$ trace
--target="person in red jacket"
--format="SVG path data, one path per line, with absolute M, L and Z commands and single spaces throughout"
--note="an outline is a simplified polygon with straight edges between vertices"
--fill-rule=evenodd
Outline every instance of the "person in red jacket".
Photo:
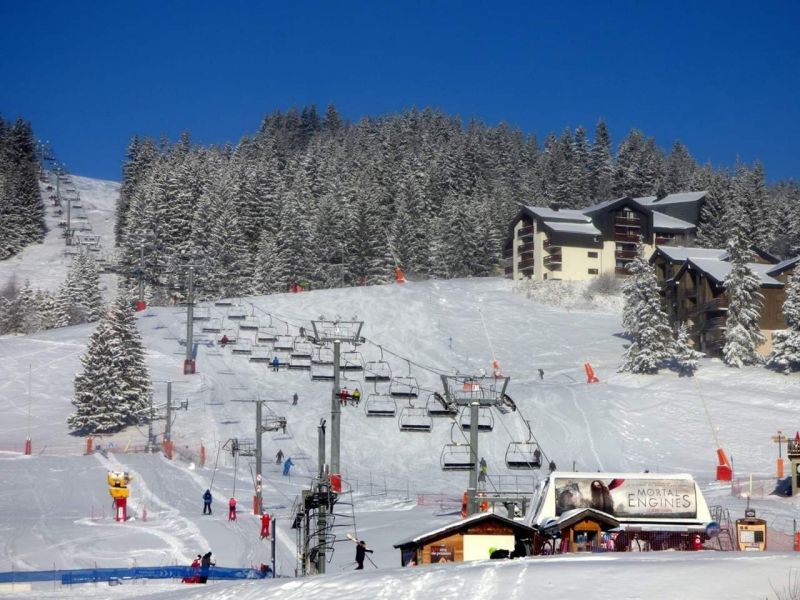
M 229 501 L 229 520 L 234 521 L 232 520 L 236 520 L 236 499 L 232 496 Z
M 260 535 L 261 539 L 269 537 L 270 531 L 270 522 L 271 518 L 269 514 L 264 513 L 261 518 L 261 530 Z

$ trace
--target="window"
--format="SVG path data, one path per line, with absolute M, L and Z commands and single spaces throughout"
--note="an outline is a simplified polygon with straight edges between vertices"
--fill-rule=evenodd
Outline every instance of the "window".
M 588 257 L 591 258 L 598 258 L 598 252 L 594 252 L 590 251 L 588 253 Z
M 595 268 L 592 268 L 588 269 L 588 274 L 592 275 L 596 275 L 599 274 L 599 270 Z

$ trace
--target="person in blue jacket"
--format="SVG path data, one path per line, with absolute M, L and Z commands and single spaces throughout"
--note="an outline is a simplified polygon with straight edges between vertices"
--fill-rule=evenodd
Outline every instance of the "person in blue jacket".
M 275 356 L 272 361 L 272 366 L 274 371 L 277 372 L 279 371 L 279 367 L 280 363 L 278 356 Z
M 283 475 L 285 476 L 289 476 L 290 472 L 289 473 L 290 469 L 293 465 L 291 458 L 287 458 L 284 463 L 283 466 Z
M 212 514 L 211 506 L 212 500 L 212 494 L 208 488 L 203 495 L 204 506 L 203 509 L 203 514 Z

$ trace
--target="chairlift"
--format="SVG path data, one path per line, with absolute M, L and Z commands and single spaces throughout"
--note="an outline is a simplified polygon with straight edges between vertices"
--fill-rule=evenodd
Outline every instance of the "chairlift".
M 426 406 L 428 415 L 432 417 L 455 417 L 458 413 L 458 407 L 454 404 L 449 404 L 443 396 L 437 392 L 434 392 L 429 395 Z
M 231 299 L 219 299 L 214 302 L 215 306 L 220 307 L 230 307 L 234 304 L 233 303 Z
M 419 407 L 407 406 L 402 409 L 398 418 L 398 424 L 401 432 L 430 432 L 432 429 L 433 421 L 425 408 Z
M 356 351 L 349 351 L 347 352 L 343 352 L 340 357 L 340 369 L 344 371 L 364 371 L 364 365 L 363 358 L 360 352 Z
M 297 355 L 291 352 L 289 360 L 289 370 L 309 370 L 311 367 L 311 357 L 303 355 Z
M 486 406 L 480 406 L 478 409 L 478 421 L 477 425 L 478 431 L 488 432 L 493 430 L 494 424 L 494 417 L 490 407 Z M 470 417 L 471 407 L 467 406 L 462 408 L 459 420 L 462 430 L 467 431 L 471 430 L 471 421 Z
M 366 363 L 364 379 L 367 381 L 390 381 L 392 377 L 392 374 L 390 366 L 388 362 L 384 360 L 382 347 L 378 346 L 382 357 L 377 361 L 370 361 Z
M 334 354 L 332 348 L 321 346 L 323 347 L 312 347 L 312 364 L 334 365 Z
M 202 326 L 201 331 L 204 333 L 220 333 L 222 330 L 222 326 L 221 319 L 210 319 Z
M 268 432 L 282 430 L 285 434 L 287 423 L 286 417 L 280 416 L 266 416 L 262 421 L 263 431 Z
M 264 327 L 259 327 L 257 335 L 257 341 L 260 343 L 270 343 L 274 342 L 277 336 L 277 331 L 274 327 L 270 326 L 266 326 Z
M 532 433 L 528 421 L 524 421 L 528 431 L 528 436 L 526 441 L 512 441 L 507 448 L 505 459 L 507 468 L 512 469 L 537 469 L 541 468 L 542 462 L 542 454 L 538 444 L 533 439 Z
M 396 413 L 396 403 L 394 398 L 387 394 L 371 393 L 365 402 L 365 412 L 367 417 L 394 417 Z
M 277 335 L 275 340 L 273 344 L 276 350 L 281 350 L 292 351 L 294 348 L 295 336 L 289 335 L 288 330 L 288 322 L 286 328 L 286 334 Z
M 445 471 L 468 471 L 473 470 L 476 466 L 476 461 L 471 451 L 470 445 L 466 443 L 451 443 L 444 445 L 440 459 L 441 468 Z
M 271 347 L 262 345 L 256 345 L 252 347 L 252 352 L 250 358 L 250 362 L 263 363 L 267 363 L 271 362 L 272 358 L 272 351 Z

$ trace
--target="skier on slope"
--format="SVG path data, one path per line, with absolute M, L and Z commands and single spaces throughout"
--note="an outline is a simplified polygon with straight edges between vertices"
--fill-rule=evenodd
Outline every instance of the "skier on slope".
M 285 476 L 289 476 L 290 474 L 290 470 L 293 465 L 291 458 L 287 458 L 283 466 L 283 475 Z
M 211 506 L 212 500 L 212 494 L 208 488 L 203 495 L 204 506 L 203 509 L 203 514 L 212 514 Z
M 293 398 L 292 405 L 297 405 L 298 403 L 298 395 L 296 392 L 293 394 Z
M 368 549 L 364 540 L 358 542 L 356 549 L 356 553 L 355 560 L 357 564 L 356 570 L 363 570 L 363 565 L 366 553 L 373 553 L 372 549 Z
M 261 518 L 261 527 L 260 538 L 263 539 L 267 538 L 269 536 L 270 528 L 270 522 L 271 518 L 268 513 L 264 513 Z
M 279 449 L 279 450 L 276 454 L 276 464 L 282 464 L 284 455 L 281 449 Z
M 211 558 L 213 552 L 210 551 L 203 555 L 200 564 L 200 572 L 199 583 L 205 584 L 207 582 L 209 571 L 211 566 L 215 566 L 215 562 Z
M 229 515 L 228 519 L 231 521 L 235 521 L 237 517 L 236 512 L 236 499 L 232 496 L 229 501 Z

